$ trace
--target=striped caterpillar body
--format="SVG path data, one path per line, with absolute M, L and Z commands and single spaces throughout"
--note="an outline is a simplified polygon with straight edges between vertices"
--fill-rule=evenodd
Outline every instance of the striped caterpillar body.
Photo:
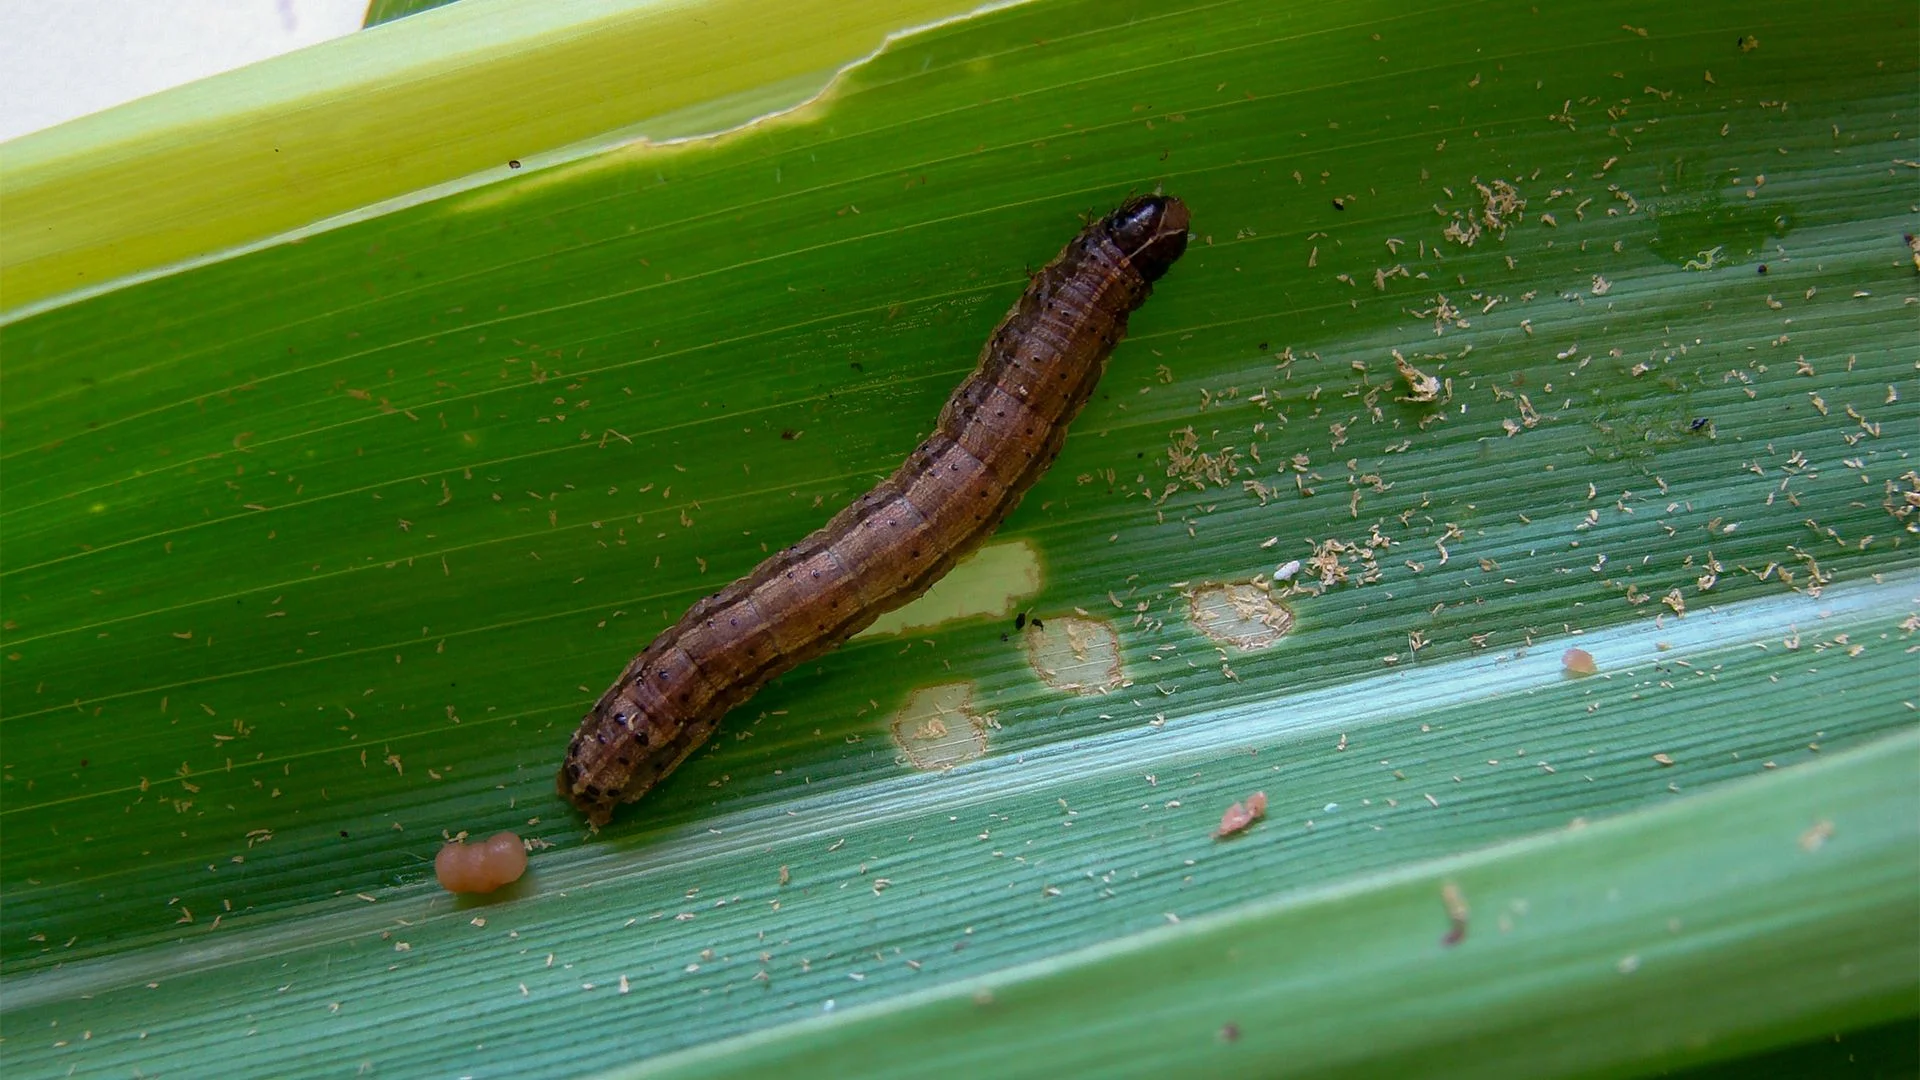
M 839 645 L 884 613 L 916 598 L 988 537 L 1059 454 L 1069 424 L 1089 398 L 1132 313 L 1186 247 L 1190 212 L 1181 201 L 1160 195 L 1135 198 L 1089 225 L 1037 274 L 983 349 L 977 370 L 950 396 L 933 433 L 898 470 L 799 543 L 768 558 L 742 579 L 697 603 L 634 659 L 580 723 L 558 775 L 558 789 L 597 826 L 607 822 L 618 804 L 638 799 L 708 739 L 724 715 L 778 675 Z

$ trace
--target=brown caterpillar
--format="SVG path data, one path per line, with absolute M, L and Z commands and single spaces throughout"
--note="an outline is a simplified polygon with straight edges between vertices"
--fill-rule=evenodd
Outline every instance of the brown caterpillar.
M 608 821 L 618 803 L 637 800 L 707 739 L 725 714 L 773 678 L 835 647 L 885 613 L 917 597 L 987 538 L 1058 455 L 1070 422 L 1087 402 L 1133 312 L 1187 246 L 1189 211 L 1177 198 L 1156 195 L 1135 198 L 1088 226 L 1039 272 L 984 346 L 977 370 L 951 394 L 934 432 L 897 471 L 801 542 L 768 558 L 744 578 L 700 601 L 629 663 L 620 677 L 581 721 L 558 775 L 558 790 L 598 826 Z

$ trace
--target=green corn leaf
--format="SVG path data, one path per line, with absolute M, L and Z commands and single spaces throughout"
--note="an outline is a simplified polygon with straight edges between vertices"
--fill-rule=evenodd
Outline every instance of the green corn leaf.
M 362 24 L 370 27 L 433 8 L 443 6 L 453 0 L 371 0 Z
M 1915 81 L 1920 35 L 1911 5 L 1648 5 L 1544 11 L 1524 5 L 1022 4 L 937 23 L 950 9 L 459 3 L 7 145 L 0 166 L 0 1072 L 582 1076 L 609 1072 L 1188 1073 L 1635 1075 L 1709 1064 L 1762 1071 L 1842 1045 L 1891 1071 L 1907 1066 L 1920 981 L 1914 650 L 1920 624 Z M 1157 187 L 1193 206 L 1195 242 L 1140 311 L 1059 461 L 987 548 L 891 632 L 869 634 L 763 690 L 671 780 L 593 835 L 552 789 L 567 735 L 626 659 L 688 606 L 819 524 L 905 457 L 1025 282 L 1095 212 Z M 535 843 L 527 879 L 487 900 L 449 898 L 430 869 L 444 836 L 508 829 Z M 1258 791 L 1265 819 L 1216 841 L 1223 811 Z

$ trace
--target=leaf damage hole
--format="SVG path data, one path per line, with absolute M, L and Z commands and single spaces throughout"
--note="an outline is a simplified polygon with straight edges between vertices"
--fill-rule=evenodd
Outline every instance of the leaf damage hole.
M 1104 694 L 1131 684 L 1125 673 L 1118 636 L 1111 624 L 1103 620 L 1076 616 L 1030 618 L 1022 635 L 1029 664 L 1042 681 L 1054 689 L 1085 695 Z
M 1290 632 L 1294 624 L 1293 611 L 1258 584 L 1204 584 L 1188 593 L 1190 619 L 1195 629 L 1213 641 L 1234 646 L 1244 651 L 1256 651 L 1270 647 Z
M 989 747 L 989 730 L 994 727 L 991 716 L 974 706 L 972 683 L 958 682 L 937 685 L 916 690 L 889 723 L 891 735 L 909 764 L 918 769 L 932 771 L 949 769 L 985 755 Z

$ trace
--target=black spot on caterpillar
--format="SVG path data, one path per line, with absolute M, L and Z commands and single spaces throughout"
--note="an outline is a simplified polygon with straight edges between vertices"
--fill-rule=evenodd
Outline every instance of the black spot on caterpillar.
M 697 603 L 635 658 L 581 721 L 557 778 L 558 791 L 597 825 L 607 822 L 618 804 L 638 799 L 708 739 L 724 715 L 773 678 L 835 647 L 885 613 L 917 597 L 987 538 L 1051 464 L 1126 329 L 1127 319 L 1188 244 L 1189 209 L 1176 198 L 1155 195 L 1133 199 L 1091 223 L 1032 279 L 1017 304 L 989 337 L 975 372 L 952 393 L 933 432 L 893 474 L 804 540 L 770 557 L 740 580 Z

